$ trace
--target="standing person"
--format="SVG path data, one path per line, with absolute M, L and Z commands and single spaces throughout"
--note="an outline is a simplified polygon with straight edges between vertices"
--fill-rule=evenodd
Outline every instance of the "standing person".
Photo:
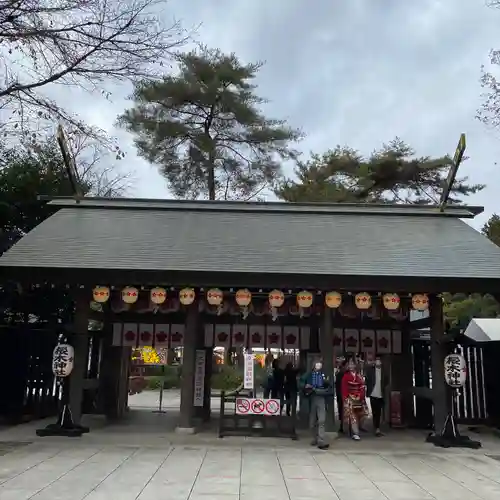
M 380 356 L 376 356 L 374 365 L 369 366 L 366 372 L 366 383 L 367 395 L 369 396 L 373 417 L 373 423 L 376 437 L 382 436 L 380 427 L 382 411 L 384 406 L 384 395 L 387 385 L 387 381 L 383 370 Z
M 312 372 L 309 372 L 305 378 L 305 384 L 303 390 L 305 396 L 308 397 L 310 405 L 309 412 L 309 425 L 313 435 L 312 445 L 324 450 L 330 448 L 326 440 L 325 427 L 327 404 L 327 400 L 332 394 L 332 390 L 329 379 L 322 370 L 322 361 L 315 361 Z
M 341 386 L 344 410 L 344 419 L 346 424 L 350 426 L 352 433 L 352 437 L 355 441 L 360 440 L 359 432 L 361 423 L 367 414 L 364 380 L 358 372 L 357 364 L 354 359 L 350 359 L 347 364 L 347 370 L 342 379 Z
M 282 359 L 278 358 L 273 361 L 272 365 L 273 369 L 272 373 L 271 398 L 276 399 L 282 399 L 284 391 L 284 371 L 281 367 L 281 360 Z
M 286 401 L 286 415 L 290 416 L 292 407 L 296 406 L 298 391 L 298 384 L 297 379 L 299 372 L 292 362 L 288 362 L 285 368 L 284 373 L 284 393 Z
M 347 369 L 347 359 L 342 360 L 335 378 L 335 392 L 338 410 L 339 420 L 340 424 L 338 433 L 343 433 L 344 431 L 343 425 L 344 421 L 344 408 L 342 394 L 342 379 Z

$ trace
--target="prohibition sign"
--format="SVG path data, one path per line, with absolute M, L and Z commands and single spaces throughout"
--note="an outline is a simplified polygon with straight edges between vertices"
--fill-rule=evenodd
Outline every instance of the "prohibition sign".
M 246 399 L 238 399 L 236 403 L 237 411 L 237 412 L 241 414 L 245 414 L 249 412 L 250 408 L 250 404 L 248 400 Z
M 278 413 L 279 411 L 279 403 L 275 400 L 271 399 L 266 402 L 266 412 L 270 415 L 274 415 Z
M 265 407 L 265 406 L 264 402 L 260 399 L 255 399 L 257 400 L 252 401 L 251 409 L 254 414 L 260 414 L 264 411 Z

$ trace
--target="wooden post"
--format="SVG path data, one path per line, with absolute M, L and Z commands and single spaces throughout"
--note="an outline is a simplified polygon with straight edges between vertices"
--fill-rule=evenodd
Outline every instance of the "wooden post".
M 180 418 L 178 427 L 176 428 L 176 432 L 190 434 L 195 432 L 194 422 L 195 410 L 193 402 L 194 398 L 194 390 L 195 368 L 196 352 L 198 341 L 198 326 L 199 320 L 198 301 L 196 301 L 187 308 L 184 341 L 181 388 Z
M 321 356 L 323 361 L 323 372 L 330 377 L 330 383 L 334 385 L 334 370 L 333 351 L 332 310 L 325 305 L 322 316 L 322 321 L 319 338 L 318 340 L 321 352 Z M 327 432 L 333 432 L 335 429 L 335 414 L 333 401 L 334 397 L 332 397 L 329 405 L 327 411 L 325 426 Z
M 75 295 L 75 314 L 73 328 L 72 343 L 74 350 L 74 363 L 73 370 L 70 377 L 69 400 L 74 423 L 80 425 L 82 413 L 84 383 L 86 376 L 89 351 L 89 337 L 88 332 L 89 306 L 90 300 L 87 293 L 82 290 Z
M 431 328 L 431 361 L 432 383 L 432 393 L 434 409 L 434 429 L 437 435 L 441 432 L 450 407 L 449 397 L 449 393 L 445 379 L 444 359 L 446 354 L 445 347 L 442 342 L 444 338 L 445 333 L 443 317 L 443 306 L 441 297 L 437 295 L 431 295 L 429 298 L 429 304 Z

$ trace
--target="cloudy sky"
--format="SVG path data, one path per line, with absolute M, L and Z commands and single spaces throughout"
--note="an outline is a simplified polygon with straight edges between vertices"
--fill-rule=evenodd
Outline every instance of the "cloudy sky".
M 187 27 L 201 24 L 196 38 L 209 46 L 237 53 L 244 62 L 263 60 L 267 63 L 257 79 L 260 94 L 270 100 L 265 112 L 270 116 L 287 119 L 291 125 L 302 128 L 307 137 L 300 146 L 306 154 L 310 151 L 320 152 L 339 144 L 347 144 L 367 153 L 397 135 L 412 145 L 420 155 L 452 155 L 461 132 L 467 133 L 467 155 L 471 158 L 461 167 L 461 174 L 470 176 L 472 181 L 487 184 L 488 188 L 469 201 L 486 206 L 486 215 L 499 210 L 500 166 L 495 164 L 500 151 L 500 131 L 489 130 L 474 117 L 481 101 L 480 64 L 487 64 L 489 49 L 500 48 L 500 10 L 487 8 L 484 0 L 292 0 L 171 0 L 165 3 L 164 19 L 177 18 Z M 119 130 L 120 141 L 129 154 L 120 168 L 134 172 L 134 183 L 129 194 L 135 197 L 168 198 L 168 190 L 155 169 L 136 156 L 130 136 Z M 112 102 L 103 102 L 96 106 L 97 98 L 72 93 L 71 104 L 74 110 L 90 121 L 110 131 L 117 114 L 124 109 L 129 88 L 113 88 Z M 486 216 L 473 222 L 476 227 L 481 225 Z

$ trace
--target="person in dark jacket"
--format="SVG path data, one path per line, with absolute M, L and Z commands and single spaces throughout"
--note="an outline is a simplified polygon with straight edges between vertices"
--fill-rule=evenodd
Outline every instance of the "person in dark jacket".
M 344 431 L 343 425 L 344 421 L 344 410 L 342 394 L 342 379 L 346 371 L 347 367 L 347 361 L 345 358 L 341 363 L 338 371 L 335 378 L 335 392 L 337 404 L 339 420 L 340 424 L 338 433 L 343 433 Z
M 384 405 L 384 397 L 388 382 L 383 369 L 380 356 L 376 356 L 375 363 L 369 366 L 366 371 L 366 393 L 370 400 L 370 404 L 372 412 L 374 429 L 377 437 L 382 436 L 381 429 L 380 430 L 382 412 Z
M 285 376 L 284 371 L 281 367 L 281 360 L 278 358 L 273 361 L 272 365 L 273 369 L 272 373 L 271 392 L 271 398 L 276 399 L 282 399 L 284 391 L 284 384 Z
M 286 415 L 290 416 L 292 407 L 296 406 L 297 397 L 298 393 L 298 383 L 297 378 L 299 374 L 299 370 L 295 367 L 293 363 L 288 362 L 285 368 L 284 373 L 284 395 L 287 402 L 286 405 Z

